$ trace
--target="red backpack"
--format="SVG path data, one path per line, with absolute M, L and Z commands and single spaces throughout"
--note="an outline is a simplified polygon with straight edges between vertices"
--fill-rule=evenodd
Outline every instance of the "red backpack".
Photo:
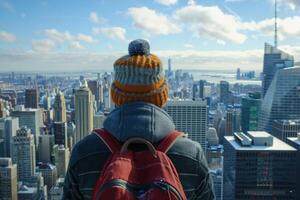
M 128 140 L 122 145 L 109 133 L 102 129 L 98 129 L 94 131 L 106 145 L 112 153 L 103 168 L 101 175 L 98 180 L 94 189 L 93 196 L 93 200 L 174 200 L 187 200 L 177 172 L 172 162 L 166 154 L 166 153 L 179 137 L 181 137 L 185 134 L 175 131 L 172 132 L 165 137 L 156 148 L 152 144 L 146 140 L 141 138 L 132 138 Z M 128 146 L 133 143 L 138 143 L 145 144 L 150 151 L 146 150 L 137 152 L 128 149 Z

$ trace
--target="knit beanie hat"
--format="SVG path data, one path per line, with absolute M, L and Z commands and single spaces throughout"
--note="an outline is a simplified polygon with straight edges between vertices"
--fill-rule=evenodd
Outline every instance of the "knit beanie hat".
M 168 88 L 167 83 L 162 73 L 163 71 L 162 64 L 160 60 L 156 55 L 150 54 L 150 46 L 148 42 L 142 39 L 138 39 L 131 42 L 128 47 L 129 55 L 124 56 L 115 61 L 114 65 L 115 79 L 111 87 L 111 96 L 114 103 L 118 106 L 122 105 L 129 102 L 142 101 L 148 102 L 156 105 L 160 107 L 164 105 L 167 100 L 168 96 Z

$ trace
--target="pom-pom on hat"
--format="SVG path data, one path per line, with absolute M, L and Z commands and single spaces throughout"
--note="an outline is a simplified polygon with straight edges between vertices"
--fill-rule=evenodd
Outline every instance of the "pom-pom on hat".
M 128 49 L 129 55 L 124 56 L 115 61 L 114 65 L 115 79 L 112 85 L 111 89 L 111 93 L 112 99 L 115 104 L 119 106 L 129 102 L 142 101 L 152 103 L 160 107 L 166 103 L 168 96 L 168 88 L 167 83 L 163 75 L 162 63 L 158 57 L 150 53 L 150 47 L 149 43 L 145 40 L 141 39 L 137 39 L 129 43 Z

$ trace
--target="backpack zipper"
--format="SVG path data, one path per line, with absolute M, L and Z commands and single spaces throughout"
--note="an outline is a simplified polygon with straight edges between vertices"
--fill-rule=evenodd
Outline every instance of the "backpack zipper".
M 176 188 L 171 185 L 167 183 L 162 180 L 153 182 L 153 183 L 147 185 L 141 186 L 132 184 L 120 179 L 115 179 L 111 181 L 102 186 L 100 190 L 97 192 L 96 196 L 97 200 L 98 200 L 101 194 L 107 189 L 111 187 L 120 187 L 132 193 L 137 197 L 143 194 L 147 191 L 152 188 L 159 188 L 165 191 L 170 191 L 176 196 L 178 200 L 183 200 L 181 196 L 177 190 L 176 189 Z

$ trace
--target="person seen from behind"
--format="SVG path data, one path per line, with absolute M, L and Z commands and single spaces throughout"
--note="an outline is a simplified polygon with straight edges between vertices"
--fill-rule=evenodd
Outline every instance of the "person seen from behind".
M 77 143 L 73 149 L 65 181 L 63 199 L 75 200 L 80 199 L 162 199 L 186 199 L 211 200 L 215 199 L 212 181 L 205 156 L 200 144 L 185 137 L 182 133 L 178 132 L 170 116 L 162 109 L 168 99 L 168 86 L 163 74 L 162 63 L 158 57 L 150 53 L 150 46 L 147 41 L 140 39 L 131 42 L 128 48 L 129 54 L 118 59 L 114 64 L 114 81 L 111 86 L 111 97 L 116 107 L 107 117 L 101 130 L 96 130 Z

